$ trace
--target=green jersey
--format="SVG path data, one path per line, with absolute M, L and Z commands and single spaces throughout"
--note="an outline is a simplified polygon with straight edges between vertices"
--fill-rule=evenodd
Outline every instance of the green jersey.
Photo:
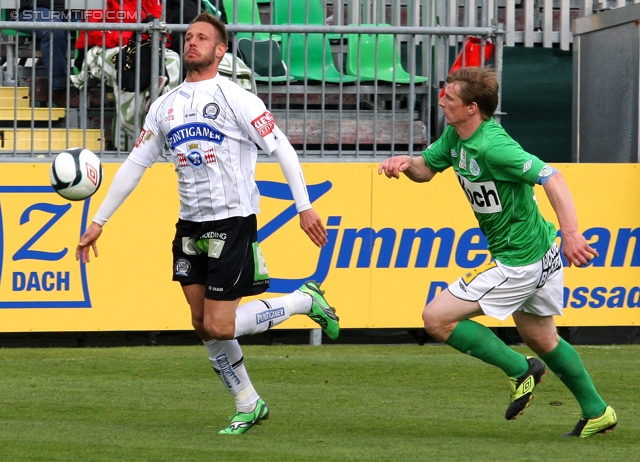
M 493 118 L 482 123 L 472 136 L 463 141 L 452 126 L 448 126 L 441 137 L 424 151 L 422 155 L 428 168 L 439 173 L 452 166 L 457 178 L 468 199 L 488 243 L 489 250 L 493 258 L 508 266 L 524 266 L 540 260 L 553 243 L 556 235 L 555 226 L 544 219 L 539 210 L 533 189 L 538 176 L 548 176 L 553 170 L 537 157 L 528 153 L 515 141 L 506 132 Z

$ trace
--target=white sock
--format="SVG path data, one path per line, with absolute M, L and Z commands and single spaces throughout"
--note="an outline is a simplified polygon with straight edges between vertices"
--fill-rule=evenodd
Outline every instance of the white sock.
M 288 300 L 288 302 L 291 306 L 290 310 L 292 315 L 297 314 L 307 314 L 310 312 L 312 304 L 312 300 L 311 296 L 302 292 L 296 289 L 295 291 L 283 297 L 283 298 Z
M 282 297 L 260 300 L 251 301 L 238 307 L 236 311 L 235 337 L 246 335 L 261 333 L 281 323 L 287 319 L 292 315 L 299 314 L 307 314 L 311 307 L 311 297 L 297 290 L 292 293 Z
M 203 342 L 207 350 L 210 362 L 215 372 L 221 379 L 223 383 L 235 399 L 237 410 L 241 412 L 252 412 L 255 408 L 259 396 L 253 386 L 250 380 L 244 364 L 244 359 L 242 351 L 238 341 L 234 339 L 225 341 L 211 340 L 207 342 Z

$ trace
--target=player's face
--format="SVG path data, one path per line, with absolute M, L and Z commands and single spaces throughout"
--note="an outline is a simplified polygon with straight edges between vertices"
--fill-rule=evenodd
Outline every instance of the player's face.
M 211 67 L 223 56 L 226 51 L 226 45 L 221 43 L 217 32 L 211 24 L 204 22 L 197 22 L 189 26 L 185 35 L 184 54 L 184 63 L 187 70 L 192 71 L 201 72 Z
M 454 82 L 446 85 L 445 89 L 445 93 L 439 101 L 439 106 L 443 108 L 444 115 L 448 124 L 455 126 L 467 121 L 473 112 L 471 110 L 475 103 L 468 105 L 463 102 L 459 95 L 460 87 L 458 83 Z

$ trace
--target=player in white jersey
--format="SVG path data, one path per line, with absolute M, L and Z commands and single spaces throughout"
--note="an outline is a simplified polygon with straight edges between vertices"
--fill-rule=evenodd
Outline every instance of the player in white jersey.
M 98 256 L 96 243 L 106 222 L 138 184 L 145 170 L 153 164 L 166 145 L 170 151 L 178 178 L 180 212 L 173 244 L 173 280 L 179 281 L 191 310 L 193 326 L 203 341 L 213 368 L 235 399 L 237 411 L 221 434 L 241 434 L 268 417 L 269 410 L 252 385 L 245 368 L 243 354 L 236 338 L 242 335 L 260 333 L 282 322 L 295 314 L 305 314 L 318 323 L 331 340 L 339 335 L 338 318 L 315 281 L 306 282 L 300 289 L 282 297 L 252 301 L 239 306 L 242 297 L 261 294 L 269 288 L 269 276 L 258 244 L 256 215 L 259 211 L 259 193 L 255 180 L 257 145 L 278 160 L 291 190 L 300 219 L 300 226 L 318 247 L 327 244 L 327 233 L 319 216 L 311 206 L 297 154 L 260 99 L 219 74 L 217 66 L 227 50 L 227 34 L 224 24 L 204 12 L 193 20 L 185 35 L 184 58 L 187 76 L 184 82 L 152 104 L 135 147 L 119 169 L 105 199 L 77 246 L 76 257 L 88 263 L 90 247 Z

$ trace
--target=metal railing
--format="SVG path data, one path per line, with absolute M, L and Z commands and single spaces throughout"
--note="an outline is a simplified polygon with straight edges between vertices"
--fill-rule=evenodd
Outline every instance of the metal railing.
M 349 38 L 391 35 L 402 63 L 412 77 L 408 83 L 359 80 L 355 83 L 288 79 L 281 83 L 259 80 L 253 88 L 273 112 L 279 125 L 288 134 L 301 157 L 308 160 L 367 160 L 399 153 L 415 153 L 438 136 L 444 125 L 437 103 L 439 91 L 454 59 L 464 52 L 464 39 L 473 36 L 494 42 L 495 52 L 491 62 L 500 76 L 502 69 L 502 47 L 518 45 L 571 48 L 571 18 L 603 9 L 624 6 L 632 1 L 556 0 L 336 0 L 323 2 L 325 24 L 278 25 L 269 23 L 274 14 L 271 3 L 254 3 L 263 24 L 234 24 L 238 14 L 237 6 L 227 13 L 230 34 L 266 34 L 277 40 L 292 34 L 321 34 L 323 43 L 322 58 L 330 56 L 339 72 L 344 73 Z M 51 132 L 61 130 L 67 144 L 79 139 L 70 136 L 71 130 L 78 130 L 85 145 L 97 135 L 98 142 L 97 152 L 105 159 L 122 159 L 127 155 L 140 128 L 147 98 L 156 99 L 159 89 L 153 84 L 147 94 L 135 93 L 132 100 L 131 128 L 125 133 L 111 95 L 122 96 L 117 88 L 109 88 L 104 79 L 98 79 L 99 108 L 91 106 L 93 88 L 86 86 L 80 91 L 80 108 L 63 108 L 63 116 L 58 118 L 59 108 L 51 108 L 48 99 L 37 101 L 38 92 L 51 96 L 50 87 L 43 90 L 37 84 L 48 78 L 37 65 L 38 46 L 33 40 L 25 47 L 18 35 L 2 34 L 0 44 L 3 58 L 2 84 L 15 89 L 13 103 L 3 96 L 1 112 L 13 111 L 13 120 L 0 120 L 0 159 L 16 160 L 52 157 L 58 150 L 51 134 L 48 149 L 35 149 L 35 132 L 40 129 Z M 130 30 L 160 38 L 168 32 L 183 32 L 189 27 L 185 24 L 166 24 L 161 18 L 151 23 L 41 23 L 0 20 L 0 29 L 28 32 L 36 29 L 69 31 L 71 39 L 77 30 Z M 31 131 L 30 149 L 19 149 L 16 141 L 12 147 L 4 144 L 4 131 L 17 141 L 23 130 Z M 22 97 L 18 90 L 28 84 L 31 117 L 22 118 L 25 107 L 18 108 Z M 237 43 L 234 38 L 231 44 L 233 57 L 230 78 L 240 79 Z M 152 82 L 157 82 L 163 63 L 152 53 Z M 291 57 L 282 49 L 286 67 L 291 70 Z M 427 76 L 427 82 L 417 82 L 416 76 Z M 13 2 L 17 0 L 0 0 L 0 6 Z M 69 44 L 68 53 L 71 57 L 74 51 Z M 45 120 L 37 119 L 44 113 Z

